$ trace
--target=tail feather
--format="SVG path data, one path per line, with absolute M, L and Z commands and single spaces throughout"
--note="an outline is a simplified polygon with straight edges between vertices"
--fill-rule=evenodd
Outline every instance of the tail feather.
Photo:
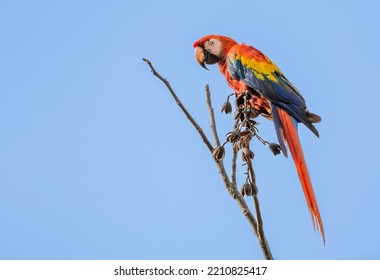
M 273 104 L 272 107 L 273 122 L 274 122 L 275 129 L 281 150 L 285 157 L 288 157 L 287 148 L 285 142 L 285 135 L 284 135 L 281 123 L 278 112 L 278 108 L 277 106 Z
M 293 118 L 284 110 L 276 106 L 273 109 L 273 114 L 277 135 L 279 139 L 280 145 L 285 141 L 289 149 L 293 158 L 306 200 L 309 209 L 311 214 L 314 227 L 314 229 L 319 229 L 321 233 L 324 244 L 325 242 L 325 237 L 323 225 L 321 216 L 319 210 L 311 181 L 306 162 L 301 145 L 298 135 L 296 126 L 293 122 Z

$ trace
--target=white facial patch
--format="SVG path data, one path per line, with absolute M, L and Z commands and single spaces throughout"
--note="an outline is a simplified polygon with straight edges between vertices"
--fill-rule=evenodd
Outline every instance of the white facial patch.
M 219 40 L 213 38 L 211 39 L 205 43 L 205 49 L 210 53 L 214 55 L 219 56 L 221 52 L 222 48 L 221 43 Z

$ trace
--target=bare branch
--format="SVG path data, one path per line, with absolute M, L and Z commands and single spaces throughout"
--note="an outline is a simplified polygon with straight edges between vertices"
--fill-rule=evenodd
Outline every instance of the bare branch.
M 258 197 L 258 189 L 256 183 L 256 177 L 251 160 L 249 160 L 248 163 L 248 167 L 249 175 L 251 179 L 251 183 L 252 183 L 255 190 L 254 190 L 252 195 L 253 197 L 257 221 L 258 240 L 261 247 L 264 253 L 264 255 L 267 255 L 271 257 L 268 259 L 273 259 L 273 257 L 269 247 L 268 242 L 265 236 L 263 225 L 263 221 L 261 213 L 259 200 Z
M 233 184 L 235 184 L 237 186 L 236 174 L 237 162 L 237 156 L 238 152 L 233 145 L 232 154 L 232 162 L 231 169 L 232 167 L 231 173 L 231 177 Z M 235 120 L 234 128 L 235 132 L 238 128 L 239 120 Z
M 264 233 L 263 224 L 257 193 L 257 191 L 253 193 L 255 208 L 257 216 L 257 222 L 256 220 L 238 189 L 236 182 L 236 168 L 237 152 L 233 148 L 232 171 L 231 173 L 232 183 L 229 180 L 222 161 L 218 161 L 214 159 L 217 165 L 220 174 L 227 190 L 237 203 L 251 226 L 252 229 L 257 238 L 265 259 L 271 260 L 273 257 L 268 243 Z M 218 147 L 220 145 L 220 141 L 218 137 L 217 130 L 214 113 L 211 102 L 211 96 L 208 84 L 206 87 L 206 101 L 210 116 L 211 128 L 214 136 L 214 140 Z M 248 164 L 251 177 L 256 188 L 256 177 L 253 168 L 251 160 L 249 160 Z M 235 130 L 237 125 L 237 121 L 235 124 Z
M 215 146 L 220 146 L 220 141 L 219 139 L 215 121 L 214 110 L 212 106 L 210 90 L 208 85 L 205 86 L 206 98 L 206 103 L 209 111 L 210 119 L 210 124 L 214 140 Z
M 237 151 L 234 150 L 233 153 L 231 179 L 232 177 L 232 183 L 230 180 L 223 163 L 223 157 L 217 158 L 219 157 L 213 156 L 213 157 L 222 180 L 227 190 L 237 203 L 251 227 L 258 241 L 265 259 L 273 259 L 267 240 L 266 240 L 262 226 L 262 219 L 258 201 L 257 192 L 254 196 L 255 206 L 258 222 L 250 210 L 243 196 L 238 190 L 236 182 L 236 167 Z M 154 76 L 160 79 L 166 86 L 179 107 L 181 108 L 183 112 L 194 127 L 198 132 L 203 141 L 211 153 L 212 155 L 214 150 L 213 147 L 201 128 L 190 114 L 177 96 L 167 80 L 160 75 L 155 69 L 152 64 L 148 59 L 143 58 L 144 62 L 146 62 L 150 68 Z M 215 120 L 214 111 L 211 101 L 211 93 L 207 84 L 205 89 L 206 95 L 206 101 L 210 117 L 210 124 L 214 141 L 216 147 L 220 147 L 224 149 L 224 143 L 221 147 Z M 251 162 L 249 161 L 250 166 L 249 171 L 251 175 L 252 182 L 255 182 L 255 176 Z M 235 128 L 236 130 L 236 123 Z
M 237 162 L 237 154 L 238 154 L 236 150 L 234 149 L 233 148 L 232 154 L 232 158 L 231 175 L 232 183 L 237 186 L 236 174 Z
M 198 132 L 200 135 L 203 141 L 206 145 L 208 149 L 212 152 L 213 148 L 212 144 L 210 142 L 207 137 L 204 133 L 202 129 L 187 110 L 175 93 L 170 84 L 170 83 L 157 72 L 150 61 L 148 59 L 144 58 L 143 57 L 143 61 L 147 63 L 147 64 L 150 68 L 154 76 L 155 76 L 159 79 L 165 84 L 172 96 L 175 100 L 177 104 L 181 109 L 188 119 Z

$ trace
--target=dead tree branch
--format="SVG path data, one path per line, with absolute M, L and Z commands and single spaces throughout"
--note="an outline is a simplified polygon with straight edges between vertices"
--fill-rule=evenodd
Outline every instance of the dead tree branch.
M 212 107 L 210 90 L 207 84 L 205 89 L 206 101 L 210 117 L 210 125 L 215 146 L 214 148 L 200 126 L 197 123 L 174 92 L 169 82 L 158 73 L 148 59 L 144 58 L 142 59 L 150 68 L 154 76 L 161 80 L 165 85 L 178 105 L 181 109 L 187 118 L 197 131 L 213 157 L 222 180 L 228 192 L 237 203 L 252 229 L 257 239 L 263 254 L 264 258 L 269 260 L 273 258 L 270 248 L 264 233 L 263 224 L 257 192 L 256 180 L 251 160 L 247 160 L 248 166 L 248 175 L 252 184 L 256 190 L 252 192 L 257 220 L 254 215 L 253 215 L 246 202 L 243 195 L 238 191 L 236 180 L 237 155 L 239 150 L 233 149 L 232 160 L 231 180 L 225 169 L 223 162 L 225 151 L 224 146 L 228 141 L 221 145 L 217 130 L 213 107 Z M 234 130 L 237 131 L 238 127 L 238 121 L 235 124 Z
M 209 150 L 212 151 L 213 148 L 210 142 L 207 137 L 204 133 L 202 129 L 193 118 L 182 103 L 175 93 L 170 84 L 170 83 L 157 72 L 150 61 L 147 59 L 143 58 L 143 61 L 147 63 L 151 70 L 154 76 L 155 76 L 163 82 L 166 86 L 177 104 L 181 109 L 188 119 L 198 132 L 200 135 L 203 141 Z
M 206 103 L 209 111 L 210 119 L 210 125 L 214 140 L 215 147 L 216 146 L 220 146 L 220 141 L 217 130 L 216 125 L 215 119 L 214 110 L 212 106 L 211 97 L 211 95 L 208 84 L 205 88 L 206 98 Z

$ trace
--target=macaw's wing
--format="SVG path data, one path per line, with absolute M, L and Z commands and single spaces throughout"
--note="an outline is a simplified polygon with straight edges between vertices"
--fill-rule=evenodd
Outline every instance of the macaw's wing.
M 241 80 L 250 87 L 254 89 L 271 102 L 272 106 L 276 106 L 282 108 L 294 118 L 296 122 L 303 122 L 315 135 L 319 137 L 318 132 L 308 117 L 305 101 L 303 97 L 298 91 L 283 74 L 281 71 L 272 61 L 259 51 L 253 47 L 242 44 L 232 47 L 227 56 L 227 67 L 233 79 Z M 278 127 L 275 122 L 277 132 Z

